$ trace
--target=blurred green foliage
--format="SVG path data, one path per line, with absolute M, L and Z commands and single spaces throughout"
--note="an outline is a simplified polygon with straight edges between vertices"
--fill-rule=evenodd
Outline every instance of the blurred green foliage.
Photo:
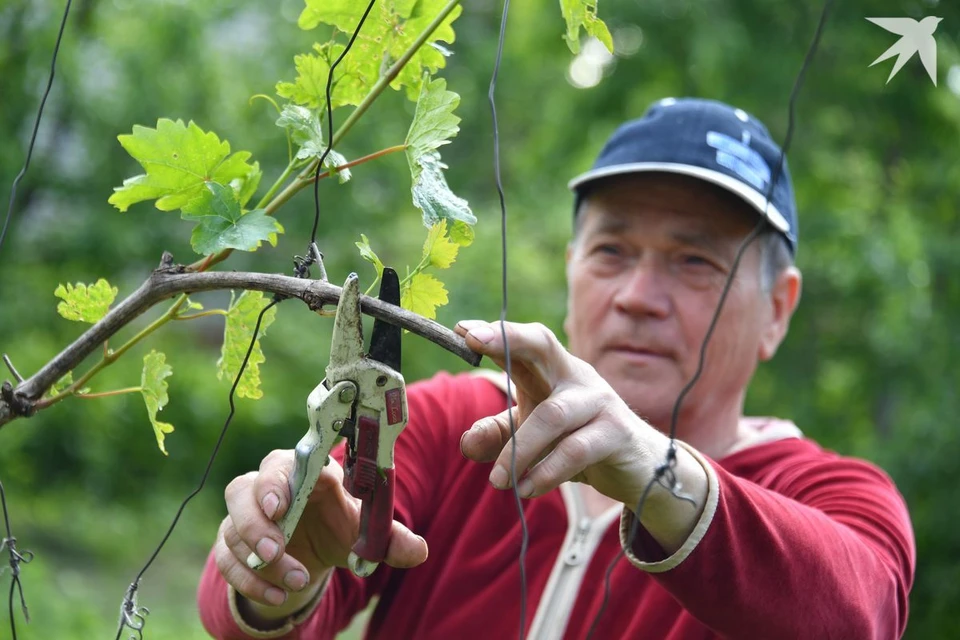
M 908 638 L 940 638 L 960 636 L 960 620 L 952 610 L 960 598 L 960 538 L 954 533 L 960 442 L 950 421 L 959 414 L 960 212 L 960 5 L 932 0 L 837 3 L 799 99 L 790 159 L 801 214 L 799 262 L 805 278 L 803 300 L 779 356 L 759 371 L 748 400 L 749 412 L 787 416 L 827 447 L 879 462 L 899 484 L 914 517 L 919 557 Z M 158 118 L 193 120 L 259 161 L 268 186 L 286 165 L 287 145 L 270 104 L 249 98 L 295 76 L 292 56 L 309 50 L 317 34 L 296 28 L 302 1 L 75 0 L 31 168 L 21 185 L 10 233 L 0 255 L 0 348 L 28 376 L 79 335 L 83 327 L 58 317 L 54 292 L 59 283 L 92 283 L 104 276 L 128 296 L 169 249 L 178 261 L 192 261 L 188 223 L 143 204 L 121 214 L 107 203 L 113 187 L 140 170 L 116 140 L 137 124 L 154 127 Z M 564 182 L 586 167 L 612 128 L 664 95 L 696 95 L 727 100 L 759 116 L 782 141 L 788 127 L 787 101 L 817 21 L 820 5 L 782 0 L 651 0 L 599 3 L 618 52 L 611 58 L 584 37 L 576 57 L 562 40 L 566 29 L 556 0 L 513 3 L 496 97 L 507 208 L 509 318 L 544 322 L 560 333 L 565 306 L 563 251 L 569 231 L 571 201 Z M 20 627 L 23 638 L 110 636 L 126 587 L 162 536 L 182 497 L 196 486 L 228 411 L 229 382 L 215 376 L 224 320 L 212 317 L 169 326 L 95 379 L 93 392 L 137 385 L 142 357 L 154 347 L 168 354 L 170 403 L 158 417 L 176 426 L 160 454 L 140 395 L 69 401 L 1 429 L 0 470 L 20 547 L 38 553 L 21 574 L 34 622 Z M 305 430 L 305 396 L 322 379 L 332 323 L 287 300 L 264 342 L 263 399 L 237 401 L 237 412 L 203 493 L 187 509 L 168 546 L 144 581 L 139 602 L 148 607 L 147 638 L 204 638 L 193 604 L 197 577 L 223 511 L 222 488 L 274 448 L 290 448 Z M 494 184 L 490 109 L 486 97 L 496 51 L 500 9 L 489 3 L 466 3 L 443 77 L 460 96 L 461 133 L 444 150 L 448 182 L 479 217 L 476 240 L 445 274 L 451 303 L 438 312 L 447 327 L 464 317 L 497 318 L 500 312 L 500 211 Z M 410 198 L 408 169 L 398 153 L 354 169 L 351 183 L 322 182 L 320 244 L 332 281 L 355 269 L 367 283 L 375 274 L 353 245 L 364 232 L 385 263 L 400 268 L 417 263 L 425 231 Z M 2 0 L 0 18 L 0 203 L 20 168 L 46 77 L 63 2 Z M 892 61 L 868 67 L 896 38 L 863 18 L 940 15 L 938 85 L 934 88 L 916 58 L 887 84 Z M 389 91 L 338 148 L 350 159 L 403 142 L 415 106 L 401 92 Z M 313 219 L 311 194 L 301 193 L 279 213 L 286 231 L 277 248 L 233 256 L 223 268 L 291 273 L 293 255 L 303 253 Z M 405 337 L 404 373 L 410 381 L 466 364 L 410 334 Z M 229 293 L 195 296 L 207 308 L 227 305 Z M 155 308 L 117 338 L 130 337 L 163 311 Z

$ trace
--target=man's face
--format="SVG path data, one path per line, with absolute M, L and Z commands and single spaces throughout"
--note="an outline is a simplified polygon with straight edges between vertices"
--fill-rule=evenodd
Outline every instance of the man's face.
M 568 252 L 567 271 L 569 290 L 568 314 L 564 326 L 572 353 L 592 364 L 637 414 L 666 431 L 677 395 L 695 373 L 702 344 L 741 243 L 759 219 L 744 204 L 698 180 L 676 175 L 640 174 L 612 182 L 593 191 L 581 216 L 580 229 Z M 703 374 L 684 402 L 684 417 L 703 422 L 740 410 L 745 388 L 759 360 L 771 357 L 786 328 L 774 296 L 762 292 L 758 243 L 751 243 L 741 262 L 709 345 Z

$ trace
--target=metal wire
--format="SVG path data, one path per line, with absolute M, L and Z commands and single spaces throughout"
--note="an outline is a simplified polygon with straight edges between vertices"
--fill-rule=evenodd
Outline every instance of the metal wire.
M 145 622 L 143 613 L 150 613 L 147 609 L 138 607 L 136 603 L 136 595 L 141 579 L 157 557 L 172 533 L 187 505 L 203 488 L 235 412 L 234 395 L 257 339 L 264 314 L 271 308 L 280 302 L 281 298 L 275 297 L 258 315 L 251 340 L 228 396 L 230 410 L 198 485 L 182 502 L 166 533 L 136 577 L 129 587 L 123 601 L 116 639 L 119 640 L 124 628 L 130 628 L 137 632 L 141 631 Z
M 8 609 L 11 628 L 12 640 L 16 640 L 17 634 L 14 613 L 14 595 L 19 592 L 21 608 L 25 621 L 29 623 L 29 611 L 26 603 L 20 578 L 20 564 L 27 564 L 32 561 L 34 555 L 31 551 L 19 552 L 16 547 L 16 539 L 12 533 L 4 488 L 0 482 L 0 503 L 2 509 L 6 533 L 6 537 L 0 540 L 0 552 L 6 549 L 10 555 L 9 564 L 12 576 L 8 599 Z
M 507 212 L 500 168 L 499 132 L 495 100 L 495 92 L 502 56 L 510 0 L 504 0 L 494 69 L 489 86 L 488 95 L 492 118 L 494 150 L 494 171 L 501 212 L 501 285 L 502 303 L 500 317 L 501 336 L 503 341 L 505 354 L 505 369 L 507 376 L 507 414 L 510 427 L 511 444 L 510 482 L 520 520 L 522 537 L 518 561 L 520 570 L 520 621 L 519 636 L 521 640 L 525 637 L 527 610 L 527 598 L 526 556 L 529 543 L 529 534 L 522 503 L 519 494 L 516 465 L 516 428 L 512 408 L 512 378 L 510 349 L 505 327 L 508 303 L 507 258 Z
M 24 163 L 12 184 L 8 207 L 0 234 L 0 250 L 3 245 L 11 219 L 16 199 L 17 188 L 28 170 L 35 145 L 45 105 L 53 84 L 57 59 L 71 6 L 73 0 L 67 0 L 56 38 L 46 87 L 37 111 Z M 14 596 L 18 593 L 24 618 L 29 624 L 29 611 L 26 603 L 20 576 L 20 564 L 28 564 L 33 558 L 33 552 L 19 553 L 16 548 L 16 538 L 12 535 L 4 489 L 0 482 L 0 496 L 7 536 L 0 542 L 0 550 L 6 548 L 10 556 L 9 562 L 12 573 L 11 584 L 8 597 L 8 608 L 12 640 L 18 639 L 14 614 Z M 23 380 L 4 353 L 4 361 L 18 380 Z
M 264 314 L 283 299 L 279 296 L 275 296 L 270 304 L 263 309 L 258 316 L 251 341 L 229 394 L 230 411 L 221 430 L 220 434 L 199 484 L 193 492 L 183 501 L 166 534 L 147 562 L 128 589 L 122 605 L 116 640 L 119 640 L 124 628 L 134 629 L 138 638 L 142 636 L 142 629 L 145 623 L 144 614 L 150 612 L 145 608 L 138 608 L 135 599 L 140 580 L 157 556 L 171 534 L 188 502 L 202 490 L 235 412 L 234 395 L 257 339 Z M 326 274 L 321 254 L 315 242 L 319 218 L 319 193 L 317 188 L 319 171 L 324 160 L 332 148 L 332 122 L 331 91 L 333 74 L 336 67 L 351 49 L 376 0 L 371 0 L 359 22 L 348 44 L 329 70 L 326 87 L 327 107 L 327 120 L 329 129 L 327 148 L 317 162 L 317 173 L 314 182 L 315 219 L 306 257 L 294 256 L 294 275 L 300 278 L 309 277 L 309 267 L 316 262 L 319 266 L 322 279 L 326 280 Z
M 333 140 L 332 108 L 331 97 L 332 81 L 334 70 L 345 57 L 352 47 L 360 31 L 375 3 L 375 0 L 370 0 L 367 7 L 343 52 L 331 66 L 328 75 L 326 86 L 326 102 L 328 135 L 327 136 L 327 146 L 322 155 L 318 158 L 314 178 L 314 193 L 315 215 L 311 236 L 311 244 L 316 242 L 316 237 L 320 216 L 319 193 L 319 176 L 324 162 L 332 148 Z
M 72 0 L 67 0 L 54 48 L 47 85 L 38 109 L 27 153 L 23 167 L 13 181 L 6 216 L 0 235 L 0 250 L 3 244 L 12 215 L 16 197 L 17 187 L 28 170 L 36 140 L 45 104 L 49 95 L 54 80 L 56 63 L 66 23 L 68 18 Z

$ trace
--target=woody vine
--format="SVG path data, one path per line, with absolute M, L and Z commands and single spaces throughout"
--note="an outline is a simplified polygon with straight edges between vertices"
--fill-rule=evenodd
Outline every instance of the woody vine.
M 144 358 L 140 384 L 117 389 L 96 389 L 96 375 L 165 325 L 216 315 L 225 318 L 223 341 L 217 367 L 217 378 L 235 380 L 251 341 L 253 345 L 234 392 L 241 398 L 261 398 L 259 365 L 266 361 L 259 342 L 275 317 L 275 307 L 264 313 L 256 336 L 252 335 L 257 318 L 269 302 L 265 293 L 299 298 L 321 315 L 338 300 L 339 287 L 327 282 L 321 265 L 320 281 L 265 274 L 213 271 L 235 251 L 255 252 L 266 244 L 275 247 L 284 229 L 278 215 L 291 198 L 318 180 L 335 178 L 340 185 L 352 179 L 351 169 L 392 153 L 404 153 L 410 170 L 412 203 L 421 216 L 426 238 L 414 267 L 401 272 L 401 310 L 364 297 L 363 311 L 401 325 L 476 364 L 477 358 L 456 335 L 434 321 L 437 309 L 448 302 L 448 293 L 439 276 L 473 240 L 476 219 L 467 201 L 453 193 L 446 181 L 440 149 L 458 134 L 460 118 L 454 113 L 461 99 L 439 75 L 456 37 L 452 26 L 462 11 L 460 0 L 383 0 L 376 3 L 343 57 L 368 4 L 346 0 L 306 0 L 297 22 L 302 30 L 330 29 L 330 38 L 294 58 L 295 78 L 276 83 L 275 95 L 257 94 L 250 99 L 270 102 L 288 149 L 288 164 L 255 202 L 265 174 L 248 151 L 235 151 L 229 142 L 196 123 L 160 117 L 153 127 L 134 125 L 131 133 L 119 135 L 118 141 L 144 172 L 126 179 L 107 200 L 119 213 L 152 202 L 156 211 L 180 213 L 180 218 L 193 225 L 189 243 L 199 257 L 189 265 L 174 264 L 169 253 L 139 289 L 115 305 L 119 289 L 102 277 L 93 283 L 62 283 L 54 290 L 61 317 L 93 326 L 27 380 L 6 361 L 15 381 L 5 381 L 0 398 L 0 426 L 68 399 L 94 399 L 129 393 L 141 393 L 159 450 L 166 456 L 165 439 L 175 428 L 157 417 L 168 401 L 166 378 L 174 372 L 164 353 L 152 349 Z M 403 92 L 417 106 L 404 141 L 350 160 L 336 150 L 378 97 L 388 90 Z M 597 15 L 597 0 L 559 0 L 567 32 L 562 36 L 573 53 L 578 52 L 581 30 L 595 37 L 613 52 L 612 36 Z M 119 346 L 112 346 L 109 338 L 139 315 L 173 295 L 175 299 L 160 317 Z M 375 271 L 366 293 L 374 290 L 384 267 L 367 235 L 359 232 L 355 247 Z M 231 289 L 228 308 L 207 309 L 190 294 L 217 289 Z M 99 351 L 100 358 L 82 373 L 75 373 L 82 362 Z M 333 121 L 341 123 L 329 136 Z

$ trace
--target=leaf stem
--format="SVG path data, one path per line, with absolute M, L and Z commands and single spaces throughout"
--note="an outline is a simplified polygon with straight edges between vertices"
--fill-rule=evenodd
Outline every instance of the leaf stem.
M 135 387 L 131 387 L 103 392 L 80 394 L 76 394 L 76 397 L 81 398 L 99 398 L 113 396 L 130 393 L 141 392 L 144 387 L 139 386 Z
M 408 145 L 400 144 L 377 151 L 344 164 L 340 165 L 335 168 L 319 174 L 318 178 L 323 179 L 328 177 L 343 170 L 352 168 L 383 156 L 406 150 Z M 312 173 L 308 178 L 304 179 L 307 185 L 314 181 L 314 177 Z M 284 203 L 281 202 L 274 207 L 274 210 Z M 273 211 L 268 207 L 266 210 L 269 214 Z
M 429 264 L 429 259 L 430 257 L 429 254 L 422 256 L 421 260 L 411 273 L 408 266 L 408 272 L 407 274 L 400 283 L 401 287 L 405 284 L 416 275 L 424 270 Z
M 255 208 L 260 209 L 266 207 L 270 201 L 283 184 L 293 172 L 296 162 L 292 157 L 287 166 L 275 182 L 257 204 Z
M 54 404 L 69 396 L 76 395 L 76 391 L 81 388 L 93 377 L 120 357 L 131 348 L 171 320 L 175 318 L 180 308 L 187 300 L 187 294 L 181 294 L 166 312 L 116 350 L 106 353 L 99 362 L 78 379 L 60 393 L 53 397 L 45 400 L 41 400 L 36 403 L 37 408 L 45 408 Z
M 224 316 L 228 315 L 228 311 L 223 309 L 213 309 L 189 315 L 177 315 L 172 319 L 177 321 L 186 320 L 191 320 L 203 317 L 211 316 L 215 315 Z
M 365 295 L 369 296 L 373 290 L 376 285 L 378 284 L 380 280 L 380 276 L 378 275 L 373 281 L 364 294 Z
M 249 104 L 253 103 L 254 99 L 261 98 L 268 101 L 275 109 L 279 115 L 282 115 L 282 111 L 275 100 L 272 97 L 265 94 L 255 94 L 248 100 Z M 291 166 L 294 162 L 292 150 L 292 144 L 291 137 L 288 130 L 286 132 L 286 138 L 288 149 L 288 161 Z

